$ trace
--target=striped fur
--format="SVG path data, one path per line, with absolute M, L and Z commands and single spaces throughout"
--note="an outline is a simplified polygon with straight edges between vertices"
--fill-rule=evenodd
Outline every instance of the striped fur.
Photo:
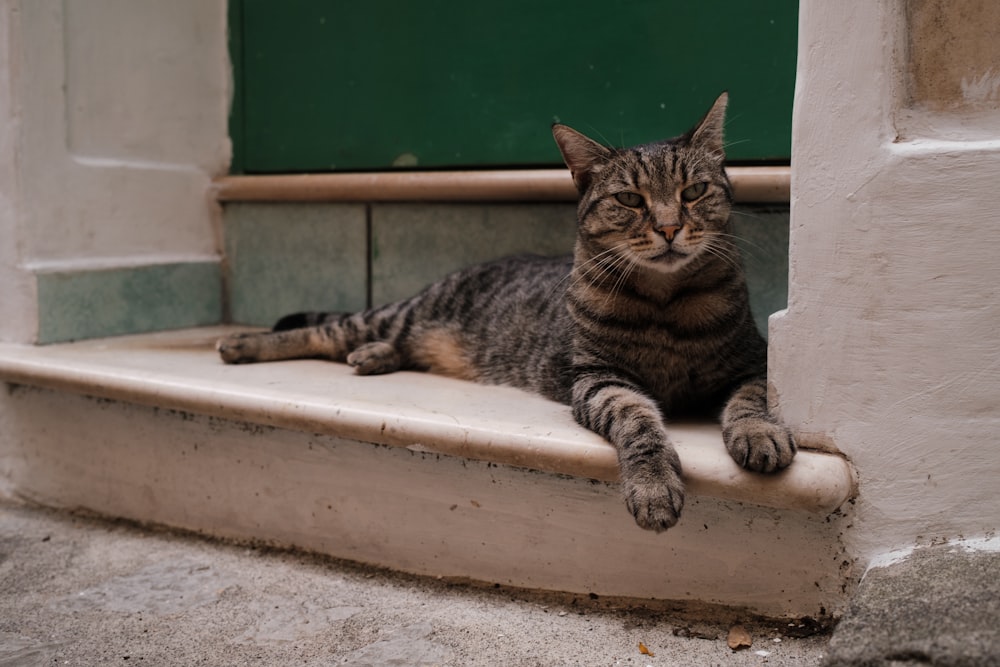
M 451 275 L 408 300 L 353 314 L 304 313 L 284 317 L 271 333 L 230 335 L 217 346 L 227 364 L 310 357 L 346 362 L 364 375 L 412 368 L 490 384 L 508 384 L 529 390 L 570 405 L 578 423 L 608 439 L 616 448 L 626 504 L 640 526 L 660 532 L 678 521 L 684 495 L 680 462 L 670 442 L 665 418 L 680 414 L 721 414 L 724 441 L 735 461 L 750 470 L 769 472 L 789 465 L 797 448 L 791 435 L 768 411 L 766 392 L 766 345 L 753 324 L 741 262 L 729 228 L 731 189 L 723 167 L 722 129 L 727 98 L 723 93 L 699 125 L 681 137 L 627 149 L 607 148 L 563 125 L 553 126 L 553 133 L 580 193 L 578 236 L 573 258 L 514 257 L 474 266 Z

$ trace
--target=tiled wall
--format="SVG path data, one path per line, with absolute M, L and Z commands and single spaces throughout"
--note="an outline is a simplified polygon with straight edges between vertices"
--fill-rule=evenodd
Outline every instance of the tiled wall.
M 740 206 L 735 209 L 732 220 L 734 233 L 742 253 L 750 294 L 751 307 L 759 330 L 767 337 L 767 319 L 769 315 L 787 306 L 788 281 L 789 211 L 787 206 Z
M 280 315 L 303 310 L 359 310 L 367 305 L 368 256 L 368 214 L 365 204 L 240 204 L 228 204 L 225 209 L 225 260 L 229 315 L 231 321 L 244 324 L 271 325 Z
M 42 344 L 108 336 L 209 325 L 220 322 L 223 315 L 223 298 L 220 266 L 217 261 L 175 263 L 123 268 L 36 273 L 38 296 L 38 342 Z
M 39 343 L 47 343 L 213 324 L 228 321 L 269 327 L 280 315 L 305 310 L 355 310 L 411 296 L 428 283 L 469 264 L 516 253 L 559 254 L 571 252 L 575 231 L 575 205 L 568 203 L 441 203 L 377 204 L 233 203 L 225 207 L 225 257 L 222 263 L 207 261 L 99 270 L 37 273 L 39 308 Z M 787 304 L 788 208 L 743 207 L 734 214 L 734 230 L 742 245 L 757 325 L 766 333 L 766 317 Z
M 425 285 L 462 266 L 515 253 L 562 254 L 571 251 L 575 231 L 575 205 L 570 203 L 518 204 L 474 203 L 356 204 L 280 204 L 240 203 L 225 206 L 227 280 L 231 321 L 269 327 L 280 315 L 303 310 L 356 310 L 410 296 Z M 743 249 L 755 315 L 761 329 L 766 332 L 766 317 L 787 304 L 788 207 L 742 207 L 734 215 L 734 228 Z

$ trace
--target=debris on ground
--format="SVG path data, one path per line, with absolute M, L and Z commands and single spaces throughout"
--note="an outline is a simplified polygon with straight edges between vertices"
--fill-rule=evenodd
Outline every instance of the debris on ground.
M 735 651 L 749 648 L 752 644 L 752 640 L 748 631 L 741 625 L 734 625 L 729 630 L 727 638 L 727 644 L 729 648 Z
M 782 630 L 783 635 L 790 638 L 804 638 L 829 631 L 829 626 L 811 617 L 806 616 L 799 619 L 795 622 L 788 623 L 787 627 Z

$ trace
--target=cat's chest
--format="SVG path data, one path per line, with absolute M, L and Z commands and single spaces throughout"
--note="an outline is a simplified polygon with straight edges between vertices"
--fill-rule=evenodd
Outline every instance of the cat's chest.
M 626 354 L 621 361 L 623 370 L 627 371 L 649 394 L 657 400 L 668 414 L 689 414 L 695 410 L 711 410 L 715 408 L 720 396 L 726 393 L 735 378 L 732 369 L 727 367 L 721 357 L 704 346 L 678 346 L 669 350 L 644 350 L 638 353 Z
M 724 314 L 715 312 L 710 316 L 686 317 L 684 313 L 661 311 L 650 317 L 615 320 L 611 318 L 597 319 L 579 318 L 575 323 L 574 347 L 578 363 L 589 361 L 620 370 L 624 375 L 635 379 L 664 405 L 677 405 L 698 397 L 714 396 L 732 380 L 734 359 L 738 356 L 731 347 L 740 339 L 735 323 L 728 326 L 719 321 Z
M 691 364 L 701 365 L 701 357 L 715 353 L 715 347 L 742 323 L 741 310 L 738 305 L 718 298 L 714 295 L 701 295 L 679 302 L 660 304 L 642 302 L 603 308 L 601 304 L 587 304 L 582 307 L 570 308 L 575 337 L 580 345 L 613 354 L 625 362 L 652 366 L 681 367 Z

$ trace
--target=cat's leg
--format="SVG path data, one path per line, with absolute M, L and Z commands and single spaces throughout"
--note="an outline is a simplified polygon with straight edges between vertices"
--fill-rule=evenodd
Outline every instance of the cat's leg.
M 279 331 L 323 325 L 328 322 L 335 322 L 344 319 L 349 314 L 338 312 L 326 312 L 310 311 L 308 312 L 298 312 L 283 316 L 272 326 L 272 331 Z
M 579 375 L 573 386 L 573 414 L 580 424 L 606 438 L 616 448 L 623 491 L 627 507 L 640 527 L 659 532 L 673 526 L 678 520 L 684 501 L 684 489 L 679 458 L 669 439 L 665 423 L 656 402 L 632 382 L 609 371 L 603 371 Z
M 231 364 L 251 363 L 302 358 L 325 358 L 342 362 L 346 356 L 346 351 L 328 327 L 309 327 L 275 332 L 243 333 L 226 336 L 217 342 L 216 348 L 224 362 Z
M 788 429 L 776 421 L 768 411 L 766 377 L 758 377 L 747 382 L 736 390 L 724 408 L 721 421 L 724 441 L 728 451 L 735 461 L 743 467 L 754 471 L 771 472 L 788 466 L 792 461 L 797 449 L 794 438 Z

